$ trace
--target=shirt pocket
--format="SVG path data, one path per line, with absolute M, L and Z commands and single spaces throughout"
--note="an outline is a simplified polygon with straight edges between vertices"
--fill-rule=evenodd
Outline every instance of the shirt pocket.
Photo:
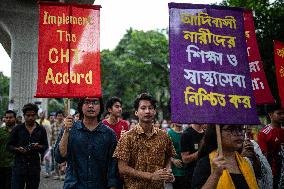
M 150 155 L 150 159 L 151 163 L 153 163 L 155 165 L 161 166 L 163 167 L 165 163 L 165 148 L 162 146 L 158 146 L 154 148 Z

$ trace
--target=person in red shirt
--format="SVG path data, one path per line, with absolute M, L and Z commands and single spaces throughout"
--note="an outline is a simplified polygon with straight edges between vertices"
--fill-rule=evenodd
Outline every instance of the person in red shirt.
M 264 127 L 261 131 L 258 136 L 258 142 L 261 149 L 264 155 L 266 156 L 269 163 L 272 169 L 273 179 L 273 188 L 276 189 L 278 188 L 278 185 L 281 174 L 281 164 L 282 159 L 280 155 L 281 147 L 282 146 L 284 146 L 284 109 L 283 107 L 282 109 L 280 105 L 273 105 L 268 108 L 268 113 L 271 120 L 271 123 Z
M 112 97 L 107 101 L 106 105 L 106 109 L 109 113 L 109 117 L 107 119 L 103 119 L 102 123 L 108 126 L 112 129 L 113 129 L 116 134 L 117 139 L 118 141 L 123 134 L 123 133 L 129 130 L 129 126 L 127 122 L 125 120 L 121 119 L 122 107 L 122 103 L 120 98 L 116 97 Z

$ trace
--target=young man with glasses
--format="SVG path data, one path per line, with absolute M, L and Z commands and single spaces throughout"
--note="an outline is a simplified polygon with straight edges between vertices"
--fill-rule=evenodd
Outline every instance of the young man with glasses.
M 40 162 L 40 155 L 42 158 L 44 154 L 48 147 L 48 143 L 46 130 L 36 122 L 38 110 L 37 104 L 29 103 L 24 105 L 22 110 L 23 112 L 25 123 L 15 126 L 12 131 L 9 139 L 7 143 L 7 149 L 15 155 L 14 165 L 12 169 L 12 189 L 24 189 L 25 187 L 31 189 L 36 189 L 39 187 L 40 177 L 40 169 L 41 171 Z
M 55 146 L 55 158 L 58 163 L 61 163 L 67 160 L 67 166 L 64 184 L 64 189 L 69 189 L 73 188 L 80 189 L 104 189 L 109 188 L 114 189 L 117 185 L 117 162 L 112 156 L 114 150 L 116 146 L 116 137 L 114 131 L 100 122 L 100 117 L 103 111 L 103 107 L 102 98 L 82 98 L 78 104 L 78 110 L 82 119 L 75 122 L 72 116 L 67 116 L 64 121 L 64 128 L 61 132 Z

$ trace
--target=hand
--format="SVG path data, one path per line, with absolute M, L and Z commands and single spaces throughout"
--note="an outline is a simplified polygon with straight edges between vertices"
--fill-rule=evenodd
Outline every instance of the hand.
M 123 129 L 122 129 L 120 134 L 120 138 L 128 131 Z
M 250 158 L 252 159 L 256 157 L 255 155 L 253 143 L 248 139 L 249 140 L 245 140 L 243 146 L 242 153 L 240 154 L 244 157 Z
M 183 163 L 182 160 L 178 159 L 172 159 L 172 163 L 178 168 L 182 168 L 183 167 Z
M 25 148 L 21 147 L 16 147 L 15 150 L 21 153 L 26 153 L 27 151 Z
M 156 171 L 153 173 L 152 174 L 151 179 L 155 181 L 158 181 L 165 180 L 163 181 L 170 180 L 172 179 L 172 173 L 165 168 L 164 169 L 160 169 Z
M 39 144 L 39 143 L 34 143 L 34 146 L 33 144 L 32 149 L 34 149 L 38 150 L 42 148 L 44 146 Z
M 213 168 L 212 174 L 213 174 L 218 177 L 220 177 L 222 175 L 223 171 L 223 170 L 227 168 L 227 164 L 223 156 L 224 155 L 219 155 L 217 152 L 217 154 L 213 160 L 212 161 L 212 170 Z
M 175 178 L 172 172 L 172 169 L 166 169 L 171 175 L 169 179 L 164 182 L 171 183 L 175 181 Z
M 74 119 L 73 116 L 70 115 L 68 116 L 64 119 L 64 130 L 66 131 L 67 130 L 68 131 L 72 128 Z

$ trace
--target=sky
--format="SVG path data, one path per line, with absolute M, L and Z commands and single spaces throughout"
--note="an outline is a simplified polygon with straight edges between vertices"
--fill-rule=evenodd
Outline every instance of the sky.
M 111 0 L 96 0 L 94 4 L 97 5 L 101 5 L 102 7 L 100 11 L 100 50 L 107 49 L 114 49 L 127 30 L 131 27 L 134 29 L 146 31 L 159 29 L 163 29 L 167 28 L 169 24 L 168 5 L 169 2 L 184 3 L 205 4 L 220 3 L 222 0 L 186 0 L 188 1 L 180 0 L 145 0 L 141 1 L 127 0 L 121 0 L 117 1 Z M 0 43 L 0 72 L 2 71 L 4 75 L 10 77 L 11 75 L 11 61 L 8 55 Z

